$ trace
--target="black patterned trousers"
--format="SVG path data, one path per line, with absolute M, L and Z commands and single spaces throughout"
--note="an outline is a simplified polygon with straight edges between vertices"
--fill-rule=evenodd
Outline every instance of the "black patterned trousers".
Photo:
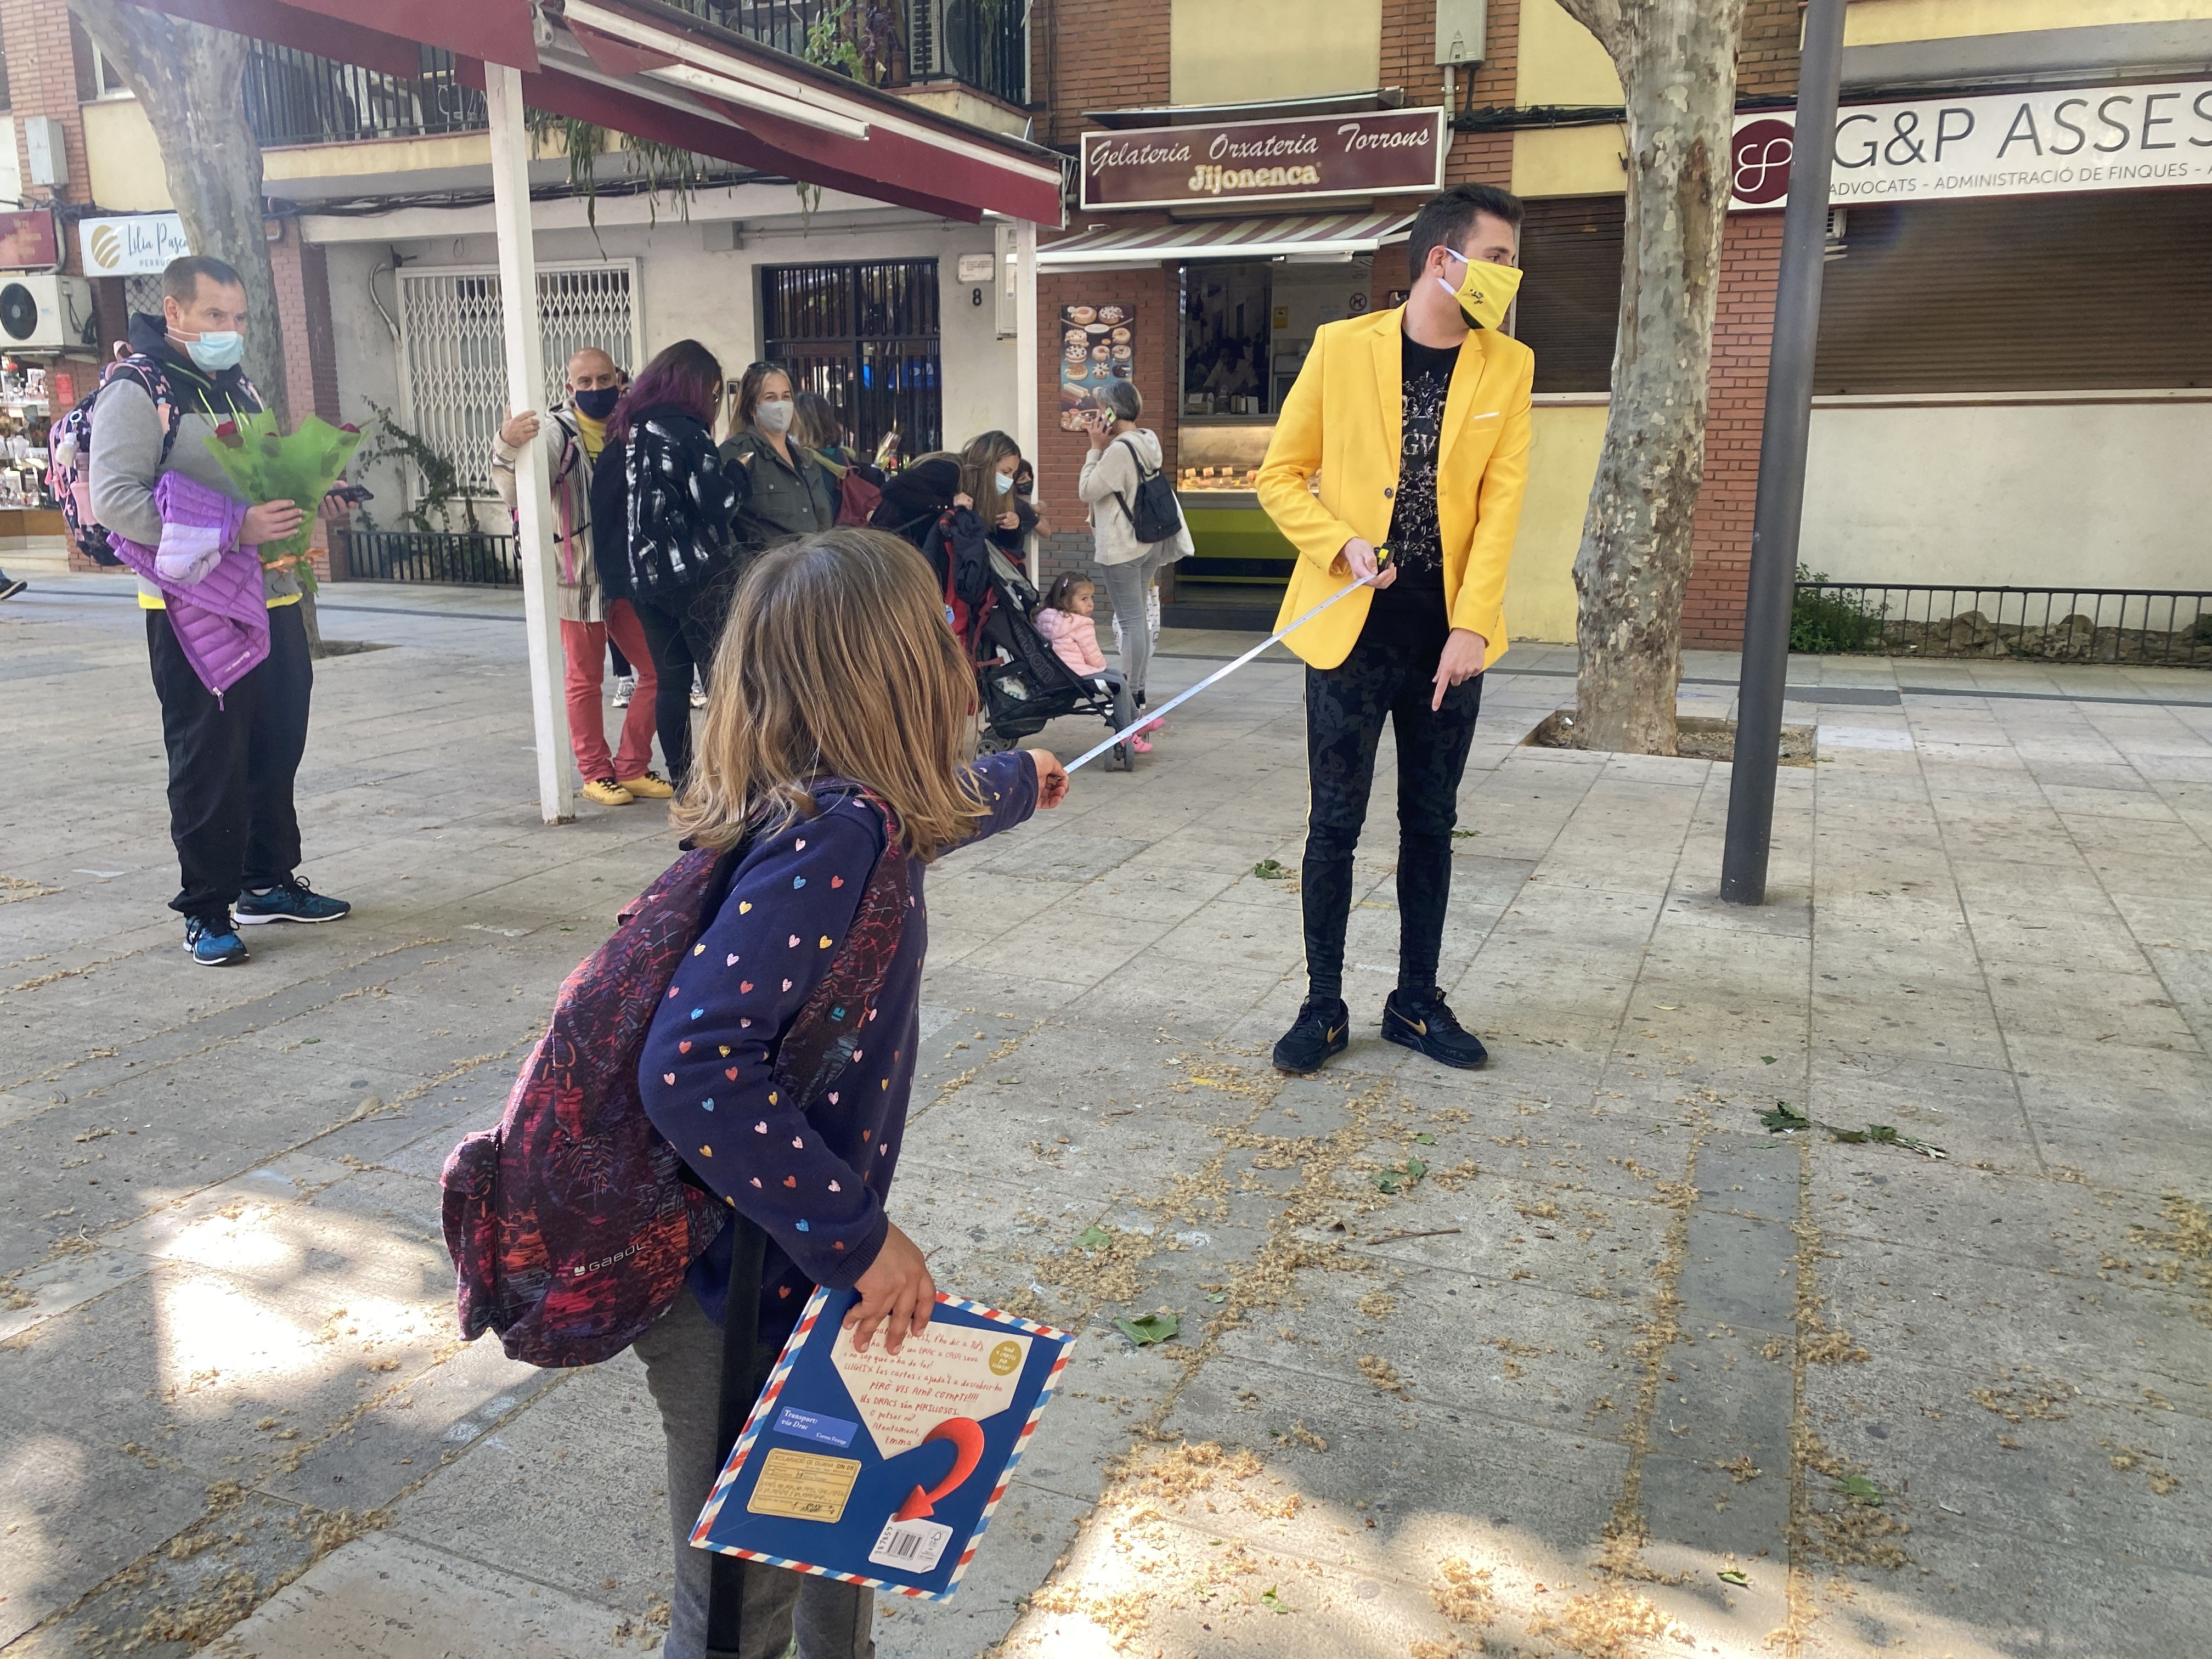
M 1310 994 L 1315 999 L 1339 999 L 1352 885 L 1353 857 L 1366 817 L 1377 746 L 1386 717 L 1392 725 L 1397 752 L 1400 841 L 1396 885 L 1401 921 L 1399 985 L 1413 992 L 1434 989 L 1449 889 L 1456 799 L 1480 709 L 1480 674 L 1447 691 L 1441 709 L 1432 710 L 1433 681 L 1446 631 L 1407 639 L 1364 636 L 1339 668 L 1306 670 L 1306 693 L 1310 799 L 1308 836 L 1300 879 Z

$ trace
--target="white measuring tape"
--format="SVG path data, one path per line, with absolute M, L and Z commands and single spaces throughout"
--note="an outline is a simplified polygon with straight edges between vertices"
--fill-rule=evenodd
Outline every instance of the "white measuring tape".
M 1155 710 L 1147 711 L 1129 726 L 1106 738 L 1066 766 L 1064 770 L 1070 775 L 1245 665 L 1330 607 L 1368 583 L 1356 580 L 1239 657 L 1218 669 Z M 1388 550 L 1377 550 L 1378 570 L 1388 556 Z

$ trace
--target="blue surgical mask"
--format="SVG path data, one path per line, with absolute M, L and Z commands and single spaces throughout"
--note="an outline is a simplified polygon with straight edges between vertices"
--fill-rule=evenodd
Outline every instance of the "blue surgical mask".
M 1014 479 L 1012 474 L 996 473 L 994 477 L 996 491 L 1002 495 L 1009 493 L 1013 489 Z
M 193 337 L 173 333 L 170 337 L 184 346 L 193 363 L 204 371 L 216 373 L 235 367 L 243 358 L 243 334 L 237 331 L 205 331 Z

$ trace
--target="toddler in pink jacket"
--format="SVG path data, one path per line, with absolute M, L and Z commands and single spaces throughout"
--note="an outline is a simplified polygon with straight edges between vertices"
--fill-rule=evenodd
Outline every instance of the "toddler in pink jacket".
M 1087 676 L 1103 672 L 1107 665 L 1097 642 L 1094 617 L 1094 585 L 1090 580 L 1071 573 L 1061 575 L 1053 586 L 1036 618 L 1036 627 L 1060 659 L 1077 674 Z

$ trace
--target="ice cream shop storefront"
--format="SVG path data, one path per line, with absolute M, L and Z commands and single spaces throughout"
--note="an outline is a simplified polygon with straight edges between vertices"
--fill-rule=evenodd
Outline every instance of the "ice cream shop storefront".
M 1080 204 L 1064 235 L 1039 247 L 1040 342 L 1045 380 L 1042 483 L 1056 530 L 1082 531 L 1073 482 L 1086 447 L 1081 420 L 1110 380 L 1133 380 L 1145 400 L 1145 422 L 1160 434 L 1197 550 L 1161 581 L 1166 622 L 1177 627 L 1270 627 L 1293 554 L 1260 508 L 1253 487 L 1281 405 L 1322 324 L 1402 302 L 1404 232 L 1421 199 L 1441 185 L 1446 136 L 1440 109 L 1380 108 L 1371 94 L 1256 114 L 1249 110 L 1133 110 L 1092 114 L 1100 126 L 1082 137 Z M 1088 556 L 1080 540 L 1055 536 L 1055 563 L 1072 566 Z

